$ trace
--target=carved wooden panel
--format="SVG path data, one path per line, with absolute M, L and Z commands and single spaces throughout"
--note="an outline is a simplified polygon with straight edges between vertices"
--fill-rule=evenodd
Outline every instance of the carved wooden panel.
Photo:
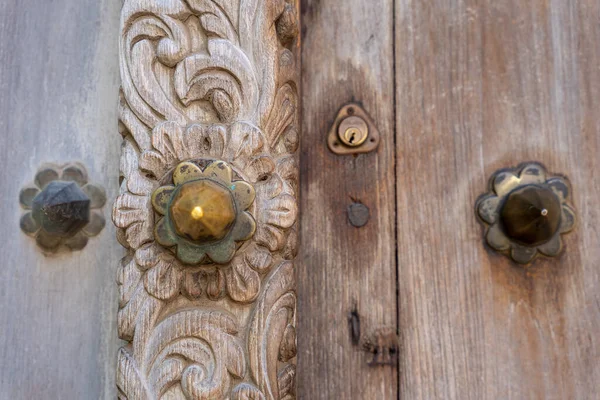
M 293 260 L 297 246 L 298 141 L 298 12 L 295 0 L 125 0 L 121 14 L 120 61 L 122 84 L 119 107 L 122 145 L 120 194 L 114 204 L 113 219 L 118 229 L 118 240 L 129 250 L 118 269 L 119 301 L 118 327 L 120 338 L 130 342 L 119 351 L 117 373 L 118 396 L 123 399 L 291 399 L 295 398 L 296 320 L 296 297 Z M 223 199 L 232 199 L 231 210 L 218 233 L 192 235 L 173 211 L 175 196 L 187 184 L 204 180 L 215 189 L 217 198 L 204 211 L 224 206 Z M 195 217 L 205 215 L 197 206 Z

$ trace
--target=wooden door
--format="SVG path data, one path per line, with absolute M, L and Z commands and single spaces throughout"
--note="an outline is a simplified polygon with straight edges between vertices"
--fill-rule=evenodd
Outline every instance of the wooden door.
M 600 346 L 596 334 L 600 329 L 600 210 L 600 160 L 600 4 L 595 0 L 459 0 L 237 1 L 233 0 L 53 1 L 1 1 L 0 6 L 0 146 L 2 173 L 0 301 L 0 399 L 78 399 L 162 397 L 152 389 L 152 376 L 137 377 L 142 364 L 118 348 L 135 339 L 136 322 L 128 326 L 117 316 L 131 298 L 122 287 L 132 284 L 162 309 L 151 320 L 138 319 L 146 337 L 186 336 L 187 325 L 172 317 L 197 313 L 191 324 L 219 314 L 227 345 L 209 344 L 207 353 L 230 349 L 219 386 L 207 385 L 218 397 L 328 399 L 593 399 L 600 397 Z M 185 123 L 211 125 L 214 132 L 234 132 L 219 156 L 227 158 L 240 130 L 230 129 L 239 121 L 257 127 L 261 154 L 277 160 L 278 196 L 300 198 L 300 214 L 292 201 L 274 200 L 273 229 L 256 237 L 257 260 L 277 260 L 240 270 L 232 266 L 188 269 L 184 287 L 176 287 L 170 271 L 148 283 L 139 278 L 155 267 L 137 268 L 130 254 L 150 241 L 127 235 L 128 222 L 114 209 L 126 251 L 116 241 L 117 230 L 109 222 L 84 243 L 66 243 L 56 255 L 39 247 L 27 221 L 33 204 L 22 189 L 46 187 L 45 175 L 67 176 L 82 188 L 89 183 L 104 189 L 107 202 L 93 211 L 109 221 L 113 201 L 130 190 L 146 190 L 145 181 L 166 181 L 134 165 L 143 150 L 151 150 L 156 125 L 169 124 L 169 108 L 157 88 L 173 76 L 179 57 L 166 41 L 160 67 L 145 53 L 179 27 L 195 52 L 211 40 L 229 39 L 246 53 L 234 63 L 231 52 L 213 52 L 226 60 L 218 68 L 206 61 L 213 86 L 227 84 L 224 91 L 207 97 L 198 109 L 175 101 Z M 561 236 L 563 248 L 556 257 L 539 256 L 523 266 L 485 242 L 489 225 L 480 216 L 478 205 L 495 186 L 489 180 L 504 167 L 519 175 L 524 162 L 543 164 L 547 176 L 564 175 L 572 182 L 568 200 L 578 217 L 574 230 Z M 353 155 L 338 155 L 327 147 L 346 105 L 365 116 L 380 136 L 376 150 Z M 119 116 L 119 43 L 141 15 L 162 21 L 148 36 L 140 26 L 133 44 L 148 40 L 134 52 L 121 51 L 121 64 L 143 66 L 132 84 L 144 86 L 152 69 L 159 85 L 124 89 Z M 255 83 L 260 93 L 283 89 L 272 103 L 281 106 L 271 114 L 267 108 L 224 92 Z M 270 330 L 252 322 L 265 313 L 267 299 L 280 292 L 285 316 Z M 228 160 L 238 172 L 272 201 L 269 177 Z M 241 3 L 259 19 L 257 34 L 245 34 L 253 27 L 236 13 Z M 162 398 L 194 397 L 175 386 L 165 386 Z M 280 66 L 255 75 L 263 56 Z M 298 229 L 300 233 L 300 251 L 295 263 L 297 290 L 291 277 Z M 221 74 L 240 66 L 243 73 L 230 83 Z M 296 180 L 296 136 L 300 135 L 300 180 Z M 302 96 L 302 128 L 297 129 L 297 92 Z M 300 8 L 300 37 L 296 37 L 294 4 Z M 198 168 L 207 168 L 211 163 L 189 156 Z M 257 344 L 256 325 L 265 339 L 264 349 Z M 169 373 L 180 367 L 174 363 L 158 370 Z M 121 132 L 127 144 L 121 164 Z M 206 17 L 195 26 L 190 16 Z M 77 177 L 86 169 L 85 183 Z M 200 89 L 189 96 L 207 95 Z
M 595 333 L 600 327 L 598 293 L 600 286 L 599 198 L 600 102 L 600 4 L 596 1 L 505 0 L 423 1 L 391 0 L 335 2 L 303 1 L 303 75 L 302 242 L 299 275 L 299 394 L 306 399 L 356 398 L 449 399 L 598 399 L 600 345 Z M 488 189 L 488 180 L 497 169 L 515 167 L 526 161 L 542 162 L 550 172 L 567 175 L 572 185 L 572 201 L 579 220 L 574 232 L 562 236 L 564 251 L 556 258 L 540 257 L 524 268 L 485 244 L 485 225 L 478 221 L 474 204 Z M 356 101 L 373 117 L 382 135 L 378 151 L 356 156 L 336 156 L 327 149 L 326 136 L 340 106 Z M 398 336 L 398 358 L 393 365 L 378 363 L 374 351 L 385 352 L 396 347 L 385 328 L 392 326 Z M 348 217 L 348 207 L 360 201 L 371 213 L 367 224 L 357 229 Z

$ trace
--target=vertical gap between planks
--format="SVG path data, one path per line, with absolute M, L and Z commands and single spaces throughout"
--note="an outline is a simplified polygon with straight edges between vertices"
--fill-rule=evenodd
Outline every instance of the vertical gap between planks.
M 401 382 L 400 359 L 403 354 L 401 346 L 400 307 L 399 276 L 399 240 L 398 205 L 399 201 L 398 196 L 398 152 L 396 148 L 398 144 L 397 135 L 397 118 L 398 108 L 397 110 L 398 83 L 396 70 L 397 66 L 397 48 L 396 27 L 397 23 L 396 6 L 396 0 L 392 0 L 392 53 L 393 61 L 392 65 L 393 83 L 393 101 L 392 142 L 394 147 L 393 151 L 394 197 L 394 216 L 395 268 L 396 300 L 396 332 L 398 343 L 396 362 L 397 400 L 401 400 Z

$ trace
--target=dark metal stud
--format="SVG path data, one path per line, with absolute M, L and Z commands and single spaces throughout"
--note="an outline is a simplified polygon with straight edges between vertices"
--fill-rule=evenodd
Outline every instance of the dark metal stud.
M 51 164 L 45 165 L 37 172 L 33 185 L 23 188 L 19 196 L 20 204 L 27 212 L 22 215 L 20 225 L 23 232 L 35 238 L 37 243 L 45 253 L 54 253 L 63 248 L 71 250 L 79 250 L 85 247 L 89 237 L 98 235 L 105 226 L 105 220 L 100 210 L 106 202 L 106 196 L 103 188 L 87 183 L 87 172 L 81 164 L 74 163 L 63 166 L 59 166 Z
M 538 163 L 528 163 L 512 169 L 505 169 L 495 172 L 490 181 L 490 192 L 480 198 L 476 205 L 478 216 L 487 225 L 486 240 L 493 249 L 507 254 L 516 262 L 526 264 L 532 261 L 538 253 L 551 257 L 557 256 L 562 250 L 561 235 L 572 230 L 576 220 L 574 210 L 568 202 L 570 187 L 568 180 L 562 176 L 549 177 L 544 167 Z
M 349 205 L 347 211 L 349 220 L 352 226 L 359 228 L 366 225 L 370 217 L 370 211 L 368 207 L 361 203 L 356 202 Z
M 527 246 L 535 246 L 545 243 L 555 235 L 559 227 L 561 219 L 561 207 L 559 199 L 550 189 L 536 185 L 526 185 L 512 191 L 507 197 L 501 208 L 500 213 L 501 224 L 508 237 Z
M 32 209 L 33 217 L 47 233 L 61 237 L 67 238 L 73 236 L 89 223 L 90 205 L 90 200 L 75 182 L 57 181 L 52 181 L 33 200 Z

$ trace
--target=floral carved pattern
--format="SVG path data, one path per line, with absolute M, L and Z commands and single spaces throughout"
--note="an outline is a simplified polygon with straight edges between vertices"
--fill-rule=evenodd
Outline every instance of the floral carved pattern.
M 119 301 L 118 327 L 120 337 L 129 343 L 119 351 L 117 376 L 118 396 L 122 399 L 295 399 L 296 303 L 293 260 L 297 245 L 297 215 L 299 115 L 297 84 L 298 14 L 296 0 L 125 0 L 121 16 L 120 59 L 122 86 L 119 104 L 119 129 L 123 137 L 120 194 L 112 207 L 119 242 L 128 250 L 118 269 Z M 197 170 L 198 176 L 207 175 L 215 166 L 226 165 L 230 175 L 218 182 L 231 185 L 236 207 L 233 238 L 220 250 L 189 246 L 181 255 L 181 243 L 162 236 L 160 227 L 168 218 L 166 195 L 174 191 L 180 164 Z M 235 184 L 253 195 L 238 202 Z

